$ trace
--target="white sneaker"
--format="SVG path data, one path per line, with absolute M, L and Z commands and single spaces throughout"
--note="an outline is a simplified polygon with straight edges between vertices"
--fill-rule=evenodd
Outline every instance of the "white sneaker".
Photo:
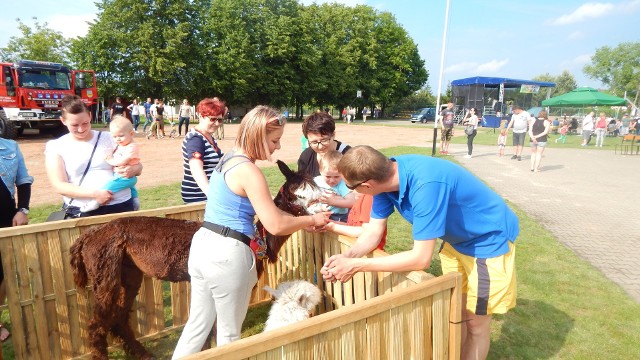
M 472 158 L 472 155 L 468 155 L 468 154 L 463 157 L 465 158 Z

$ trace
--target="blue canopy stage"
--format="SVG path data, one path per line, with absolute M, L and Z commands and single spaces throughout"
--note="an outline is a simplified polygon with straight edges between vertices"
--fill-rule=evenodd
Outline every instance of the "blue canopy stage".
M 547 98 L 549 98 L 551 88 L 555 87 L 555 83 L 496 77 L 484 77 L 479 76 L 455 80 L 451 82 L 453 100 L 457 107 L 462 107 L 463 111 L 472 107 L 476 108 L 482 116 L 482 126 L 497 128 L 505 115 L 511 112 L 510 108 L 504 104 L 505 100 L 505 91 L 513 92 L 514 94 L 526 99 L 526 95 L 518 95 L 521 94 L 531 94 L 539 92 L 541 88 L 547 88 Z M 519 106 L 527 107 L 526 103 L 518 103 Z

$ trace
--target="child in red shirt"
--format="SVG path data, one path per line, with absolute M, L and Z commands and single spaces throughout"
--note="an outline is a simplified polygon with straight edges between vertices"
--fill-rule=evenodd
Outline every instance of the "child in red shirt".
M 370 214 L 372 206 L 373 196 L 371 195 L 354 192 L 356 201 L 348 214 L 347 223 L 337 222 L 329 222 L 323 229 L 339 234 L 356 238 L 362 233 L 363 229 L 367 225 L 370 220 Z M 384 247 L 386 243 L 387 230 L 385 229 L 381 240 L 377 248 L 384 251 Z

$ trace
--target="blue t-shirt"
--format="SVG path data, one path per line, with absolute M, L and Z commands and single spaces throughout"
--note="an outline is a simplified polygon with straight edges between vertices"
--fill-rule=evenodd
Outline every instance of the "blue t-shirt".
M 371 215 L 372 218 L 384 219 L 393 213 L 395 207 L 405 219 L 413 225 L 413 240 L 428 240 L 439 238 L 449 243 L 460 253 L 478 258 L 488 258 L 502 255 L 508 252 L 508 241 L 514 242 L 519 233 L 519 220 L 501 197 L 471 173 L 460 166 L 448 161 L 420 155 L 404 155 L 392 158 L 398 164 L 399 184 L 399 191 L 378 194 L 374 198 Z
M 145 102 L 143 105 L 145 110 L 145 114 L 150 114 L 150 109 L 153 104 L 151 103 Z
M 347 188 L 345 183 L 342 179 L 336 186 L 329 186 L 325 181 L 322 175 L 314 177 L 314 181 L 320 188 L 333 190 L 339 195 L 343 197 L 349 194 L 351 190 Z M 330 211 L 335 214 L 346 214 L 349 212 L 349 208 L 343 208 L 332 206 L 330 206 Z
M 254 217 L 256 213 L 248 198 L 240 196 L 232 192 L 225 181 L 225 174 L 215 169 L 211 174 L 208 192 L 208 199 L 205 208 L 204 220 L 209 222 L 228 227 L 234 230 L 241 232 L 250 237 L 255 236 L 255 229 L 253 223 Z

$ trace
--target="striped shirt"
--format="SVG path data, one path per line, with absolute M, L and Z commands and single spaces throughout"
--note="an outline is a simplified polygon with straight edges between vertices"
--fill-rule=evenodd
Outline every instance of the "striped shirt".
M 208 179 L 210 179 L 211 174 L 223 155 L 216 142 L 212 138 L 213 144 L 208 141 L 203 135 L 193 127 L 186 135 L 182 143 L 183 163 L 183 180 L 181 184 L 181 195 L 184 202 L 188 203 L 206 201 L 208 197 L 202 191 L 194 179 L 190 168 L 189 161 L 194 158 L 203 160 L 203 168 Z

